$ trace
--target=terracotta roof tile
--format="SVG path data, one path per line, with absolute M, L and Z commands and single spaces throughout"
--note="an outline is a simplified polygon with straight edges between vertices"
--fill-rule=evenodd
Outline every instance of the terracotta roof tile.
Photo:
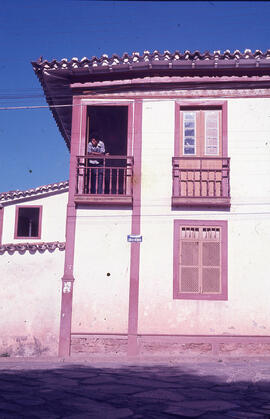
M 65 58 L 59 61 L 55 59 L 49 61 L 40 59 L 32 63 L 33 67 L 36 72 L 46 69 L 59 69 L 84 68 L 114 66 L 126 64 L 132 65 L 139 62 L 148 62 L 167 61 L 172 62 L 176 60 L 190 60 L 192 61 L 197 60 L 201 61 L 210 60 L 216 60 L 220 61 L 224 60 L 255 59 L 270 59 L 270 49 L 264 52 L 257 50 L 253 53 L 250 49 L 246 49 L 243 53 L 238 50 L 233 51 L 227 50 L 223 52 L 217 51 L 212 52 L 207 51 L 203 52 L 196 50 L 192 52 L 187 50 L 182 53 L 179 51 L 171 52 L 166 50 L 163 53 L 155 50 L 154 52 L 144 51 L 142 55 L 137 52 L 133 52 L 130 56 L 127 52 L 122 55 L 113 54 L 110 58 L 107 54 L 103 54 L 100 58 L 94 56 L 90 59 L 84 57 L 80 60 L 76 57 L 74 57 L 69 61 Z
M 67 181 L 61 181 L 63 182 L 59 182 L 46 185 L 40 186 L 39 187 L 26 190 L 20 190 L 10 191 L 2 193 L 0 193 L 0 203 L 8 202 L 13 200 L 40 195 L 42 195 L 54 192 L 61 191 L 66 191 L 68 190 L 69 182 Z
M 23 252 L 28 251 L 31 253 L 36 253 L 37 251 L 40 253 L 44 252 L 45 250 L 52 251 L 53 251 L 58 248 L 60 250 L 65 250 L 65 242 L 62 242 L 56 241 L 54 242 L 43 242 L 31 243 L 27 242 L 23 243 L 16 243 L 0 244 L 0 254 L 5 254 L 3 253 L 8 252 L 10 254 L 12 254 L 17 251 L 21 253 L 25 253 Z

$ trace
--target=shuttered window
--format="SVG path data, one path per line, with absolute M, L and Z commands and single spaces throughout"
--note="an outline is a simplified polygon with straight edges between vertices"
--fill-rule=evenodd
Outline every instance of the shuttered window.
M 192 224 L 188 225 L 186 221 L 182 226 L 180 221 L 175 221 L 175 244 L 177 251 L 174 255 L 175 259 L 174 264 L 175 275 L 174 282 L 174 298 L 182 298 L 209 299 L 225 299 L 224 297 L 227 292 L 227 283 L 224 279 L 226 276 L 227 270 L 225 265 L 227 258 L 226 246 L 227 246 L 227 227 L 226 222 L 217 222 L 222 225 L 208 224 L 211 222 L 205 222 L 207 225 Z
M 192 156 L 196 157 L 213 156 L 221 156 L 221 110 L 217 109 L 211 110 L 197 110 L 182 110 L 180 120 L 182 136 L 181 137 L 181 147 L 183 156 Z

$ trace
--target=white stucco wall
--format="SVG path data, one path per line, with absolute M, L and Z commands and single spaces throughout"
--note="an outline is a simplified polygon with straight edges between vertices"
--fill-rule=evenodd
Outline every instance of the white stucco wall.
M 174 154 L 175 107 L 173 99 L 143 100 L 141 233 L 143 237 L 141 245 L 139 295 L 139 334 L 193 334 L 208 335 L 225 334 L 248 335 L 270 335 L 270 310 L 268 300 L 270 288 L 268 261 L 270 229 L 270 99 L 257 98 L 225 99 L 228 103 L 228 155 L 231 159 L 231 170 L 230 177 L 232 205 L 230 211 L 207 210 L 171 209 L 172 179 L 172 158 Z M 72 333 L 126 333 L 128 324 L 129 286 L 130 276 L 130 245 L 127 241 L 127 235 L 131 233 L 132 209 L 93 209 L 85 207 L 77 210 L 75 244 L 73 309 L 72 316 Z M 12 255 L 6 253 L 0 257 L 1 269 L 3 273 L 3 300 L 6 304 L 1 304 L 0 334 L 2 338 L 1 349 L 6 348 L 19 337 L 18 351 L 23 351 L 21 344 L 23 338 L 29 341 L 28 350 L 37 351 L 50 346 L 52 352 L 56 351 L 59 328 L 60 292 L 64 261 L 64 252 L 58 251 L 21 255 L 16 252 Z M 173 223 L 175 219 L 206 220 L 228 220 L 228 301 L 173 300 Z M 67 193 L 56 195 L 23 202 L 23 205 L 43 205 L 41 241 L 65 241 L 65 232 Z M 2 243 L 28 241 L 14 239 L 15 204 L 5 207 Z
M 53 195 L 41 197 L 41 198 L 22 201 L 15 201 L 10 205 L 5 206 L 4 211 L 3 227 L 2 242 L 3 244 L 7 243 L 30 242 L 36 242 L 40 241 L 44 242 L 61 241 L 65 241 L 66 215 L 66 209 L 68 196 L 68 192 L 64 192 Z M 40 240 L 34 239 L 14 239 L 15 223 L 16 205 L 23 206 L 29 206 L 33 205 L 42 206 L 42 215 L 41 236 Z
M 65 251 L 57 249 L 52 251 L 46 250 L 42 252 L 38 251 L 31 253 L 27 250 L 23 252 L 16 250 L 10 253 L 6 251 L 0 255 L 1 287 L 0 312 L 0 355 L 5 353 L 15 356 L 57 355 L 58 351 L 61 297 L 61 279 L 63 275 Z M 15 201 L 4 208 L 2 244 L 15 243 L 52 242 L 56 241 L 65 242 L 66 208 L 68 192 L 63 192 L 54 195 L 22 201 Z M 40 239 L 14 239 L 16 205 L 42 205 L 42 223 Z
M 269 111 L 270 99 L 247 99 L 228 99 L 228 148 L 231 161 L 231 186 L 232 206 L 230 211 L 191 211 L 186 208 L 171 211 L 171 159 L 174 153 L 174 102 L 169 100 L 145 101 L 143 109 L 142 206 L 141 231 L 143 238 L 141 247 L 139 310 L 139 333 L 176 334 L 235 334 L 266 335 L 270 333 L 268 294 L 270 290 L 269 281 L 268 255 L 270 231 L 269 211 L 270 207 L 270 155 L 269 151 L 270 116 Z M 173 300 L 173 219 L 214 220 L 228 220 L 228 301 Z
M 270 158 L 270 99 L 266 98 L 247 98 L 243 99 L 228 99 L 228 132 L 229 136 L 228 147 L 228 152 L 231 159 L 231 183 L 232 211 L 237 211 L 241 212 L 244 203 L 247 208 L 251 212 L 255 205 L 256 211 L 263 212 L 267 207 L 269 210 L 270 184 L 270 166 L 269 162 Z
M 27 251 L 23 254 L 16 252 L 10 254 L 6 252 L 0 256 L 1 286 L 0 313 L 0 355 L 7 354 L 14 356 L 22 356 L 57 355 L 58 345 L 60 316 L 61 294 L 61 276 L 63 275 L 64 257 L 64 252 L 57 249 L 52 252 L 47 250 L 43 253 L 36 252 L 35 254 L 31 254 Z
M 119 209 L 108 210 L 80 209 L 77 213 L 74 270 L 75 281 L 74 285 L 73 298 L 72 333 L 127 333 L 129 282 L 130 245 L 127 241 L 127 235 L 131 233 L 131 210 Z

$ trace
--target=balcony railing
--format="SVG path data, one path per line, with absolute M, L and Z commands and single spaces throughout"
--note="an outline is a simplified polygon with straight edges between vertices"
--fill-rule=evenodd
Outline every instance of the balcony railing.
M 75 202 L 79 203 L 105 204 L 132 205 L 133 164 L 133 157 L 131 156 L 107 155 L 109 156 L 86 155 L 88 156 L 77 156 L 77 178 L 75 196 Z
M 173 169 L 173 182 L 172 205 L 175 206 L 207 206 L 230 207 L 230 183 L 229 179 L 230 173 L 230 158 L 184 157 L 173 157 L 172 161 Z

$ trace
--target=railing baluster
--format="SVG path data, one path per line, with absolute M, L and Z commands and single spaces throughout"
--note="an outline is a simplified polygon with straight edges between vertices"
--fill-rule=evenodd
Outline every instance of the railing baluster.
M 178 187 L 178 194 L 176 193 L 177 196 L 182 196 L 182 172 L 178 169 L 180 168 L 176 169 L 175 170 L 175 175 L 176 179 L 174 183 L 174 185 L 177 185 L 177 177 L 179 178 Z
M 110 178 L 109 183 L 109 194 L 112 194 L 112 169 L 110 166 L 109 173 L 110 173 L 109 180 Z
M 221 197 L 223 197 L 224 191 L 224 186 L 223 188 L 224 180 L 224 175 L 223 177 L 224 170 L 223 172 L 224 168 L 224 161 L 226 160 L 222 160 L 221 169 L 221 174 L 220 189 L 220 193 Z M 226 194 L 225 195 L 226 197 Z
M 202 195 L 202 175 L 203 177 L 202 172 L 202 160 L 200 160 L 199 176 L 200 178 L 200 198 Z
M 104 157 L 103 160 L 103 166 L 101 170 L 102 170 L 102 194 L 105 194 L 105 171 L 106 161 Z
M 89 190 L 90 175 L 89 170 L 88 159 L 84 159 L 84 166 L 83 170 L 84 182 L 84 193 L 90 193 Z
M 175 175 L 179 177 L 179 196 L 182 196 L 182 173 L 180 169 L 178 167 L 176 170 L 177 175 Z M 174 186 L 176 183 L 175 181 Z
M 189 171 L 185 170 L 186 175 L 185 178 L 185 196 L 188 196 L 188 172 Z
M 227 168 L 228 166 L 227 173 L 227 180 L 228 178 L 229 179 L 230 167 L 230 161 L 231 160 L 227 159 Z M 229 180 L 227 182 L 227 187 L 228 193 L 227 195 L 229 198 L 230 194 L 230 184 Z
M 91 166 L 89 166 L 89 176 L 88 187 L 88 191 L 89 195 L 91 193 L 92 177 L 93 174 L 92 171 L 93 170 Z
M 97 194 L 98 192 L 98 179 L 99 175 L 97 167 L 95 167 L 94 171 L 95 169 L 95 192 L 93 193 Z
M 207 177 L 206 186 L 206 195 L 208 198 L 209 194 L 209 182 L 210 184 L 209 179 L 209 172 L 210 174 L 209 168 L 206 172 Z
M 126 182 L 127 172 L 127 168 L 126 166 L 123 170 L 123 194 L 126 195 Z
M 116 171 L 116 193 L 118 196 L 119 192 L 119 169 L 117 166 Z

